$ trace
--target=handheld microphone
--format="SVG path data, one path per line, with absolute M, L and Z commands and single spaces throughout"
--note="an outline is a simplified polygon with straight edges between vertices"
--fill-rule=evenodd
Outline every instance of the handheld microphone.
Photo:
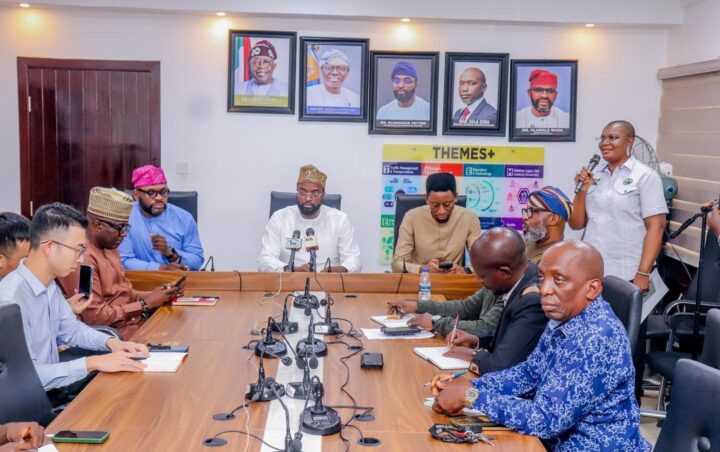
M 321 339 L 315 338 L 314 333 L 314 325 L 312 313 L 311 312 L 308 330 L 308 336 L 305 338 L 298 341 L 296 348 L 299 355 L 307 355 L 307 349 L 309 348 L 311 354 L 321 357 L 327 355 L 327 344 Z
M 306 230 L 305 247 L 306 251 L 310 253 L 309 270 L 311 272 L 316 272 L 317 260 L 316 251 L 319 249 L 317 241 L 315 237 L 315 233 L 313 228 L 307 228 Z
M 297 250 L 301 249 L 302 241 L 300 237 L 300 230 L 294 230 L 292 238 L 286 239 L 286 249 L 290 249 L 290 256 L 288 266 L 288 272 L 295 272 L 295 255 Z
M 268 319 L 268 326 L 266 329 L 266 335 L 264 339 L 256 343 L 255 350 L 255 355 L 261 356 L 265 352 L 269 352 L 268 354 L 273 357 L 278 356 L 284 356 L 287 352 L 287 348 L 284 343 L 276 340 L 272 335 L 272 328 L 271 326 L 274 321 L 271 316 Z
M 598 154 L 594 154 L 590 160 L 587 166 L 588 171 L 592 172 L 599 163 L 600 161 L 600 157 Z M 584 183 L 579 181 L 574 190 L 575 194 L 579 193 L 582 189 L 584 185 Z
M 285 390 L 284 386 L 276 382 L 272 378 L 268 379 L 265 375 L 264 362 L 265 351 L 263 350 L 260 354 L 260 360 L 258 370 L 258 381 L 249 385 L 246 393 L 245 398 L 254 402 L 263 401 L 269 401 L 279 397 L 285 394 Z
M 284 303 L 281 321 L 276 323 L 273 318 L 272 328 L 271 326 L 272 331 L 277 332 L 291 334 L 295 334 L 298 330 L 298 322 L 289 322 L 289 315 L 287 307 L 287 301 L 291 294 L 288 294 L 285 298 Z
M 317 297 L 310 294 L 310 277 L 307 277 L 305 287 L 304 293 L 295 297 L 293 304 L 294 307 L 298 308 L 302 308 L 306 310 L 306 317 L 307 315 L 307 309 L 316 309 L 319 307 L 319 303 Z
M 301 430 L 309 434 L 320 435 L 324 436 L 336 433 L 341 430 L 341 422 L 339 414 L 335 409 L 325 406 L 322 400 L 324 393 L 323 384 L 316 375 L 313 379 L 312 389 L 315 400 L 314 406 L 305 408 L 302 414 L 302 419 Z
M 290 426 L 290 416 L 288 407 L 286 406 L 281 397 L 282 395 L 277 391 L 276 386 L 270 386 L 272 391 L 281 405 L 285 413 L 286 427 L 285 448 L 278 452 L 301 452 L 302 448 L 300 437 L 297 437 L 294 441 L 291 435 Z M 274 379 L 270 378 L 266 380 L 272 383 L 277 384 Z

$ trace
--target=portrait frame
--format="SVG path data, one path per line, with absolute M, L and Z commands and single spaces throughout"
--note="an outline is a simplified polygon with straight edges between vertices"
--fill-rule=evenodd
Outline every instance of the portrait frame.
M 576 142 L 576 137 L 577 81 L 578 67 L 578 60 L 511 60 L 510 98 L 509 141 L 560 142 Z M 548 127 L 540 127 L 538 123 L 531 123 L 539 120 L 532 116 L 533 101 L 529 97 L 530 83 L 529 77 L 535 69 L 548 71 L 557 78 L 556 96 L 550 108 L 556 110 L 548 115 Z
M 367 110 L 369 39 L 312 37 L 300 37 L 300 56 L 299 121 L 356 122 L 367 122 Z M 321 60 L 324 53 L 335 48 L 342 52 L 349 61 L 349 70 L 342 82 L 343 97 L 341 99 L 348 104 L 342 105 L 323 105 L 321 102 L 328 98 L 321 95 L 325 74 Z M 314 86 L 309 78 L 316 76 Z M 353 68 L 359 65 L 359 69 Z
M 370 51 L 370 76 L 371 84 L 369 92 L 369 117 L 368 126 L 369 134 L 412 135 L 437 135 L 438 66 L 439 62 L 439 52 Z M 406 62 L 414 68 L 419 67 L 416 71 L 417 77 L 415 88 L 415 102 L 419 98 L 422 102 L 417 103 L 410 114 L 422 116 L 404 118 L 400 117 L 388 118 L 388 112 L 396 116 L 403 113 L 397 113 L 399 104 L 394 92 L 391 76 L 395 65 L 400 62 Z M 396 112 L 388 110 L 394 107 Z
M 249 30 L 229 30 L 228 65 L 228 77 L 227 112 L 237 112 L 282 114 L 295 114 L 295 77 L 297 36 L 297 32 Z M 256 76 L 250 64 L 251 54 L 254 46 L 261 40 L 266 40 L 272 44 L 276 55 L 272 76 L 273 80 L 269 88 L 258 89 L 255 80 Z M 268 91 L 262 94 L 254 94 L 253 90 Z M 262 72 L 264 77 L 267 72 Z M 265 65 L 257 67 L 268 67 Z M 287 96 L 282 95 L 287 92 Z
M 444 102 L 443 135 L 500 136 L 506 136 L 507 99 L 509 54 L 505 53 L 475 53 L 445 52 L 445 81 Z M 472 68 L 480 69 L 484 74 L 486 81 L 486 89 L 479 104 L 472 104 L 472 111 L 461 123 L 462 111 L 466 106 L 460 96 L 459 91 L 459 79 L 465 70 Z M 492 120 L 493 110 L 495 121 Z

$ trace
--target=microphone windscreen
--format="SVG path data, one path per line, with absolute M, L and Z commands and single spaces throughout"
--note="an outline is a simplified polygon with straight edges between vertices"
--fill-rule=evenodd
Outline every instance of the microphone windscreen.
M 309 361 L 309 365 L 311 369 L 317 369 L 318 365 L 318 359 L 314 356 L 312 356 Z
M 299 369 L 304 370 L 307 364 L 304 358 L 298 357 L 296 362 Z
M 290 366 L 292 363 L 292 358 L 289 357 L 289 356 L 285 356 L 281 358 L 281 362 L 286 366 Z
M 311 309 L 307 307 L 304 310 L 304 315 L 306 316 L 310 316 L 311 314 Z
M 328 303 L 327 299 L 323 299 L 325 298 L 321 299 L 319 303 L 320 303 L 321 306 L 326 306 Z

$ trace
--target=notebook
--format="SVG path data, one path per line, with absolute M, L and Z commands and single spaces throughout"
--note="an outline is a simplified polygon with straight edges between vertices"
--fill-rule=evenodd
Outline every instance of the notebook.
M 219 299 L 219 297 L 201 296 L 197 296 L 193 297 L 187 297 L 179 298 L 173 301 L 171 305 L 178 306 L 215 306 Z
M 413 350 L 416 354 L 429 361 L 442 370 L 448 370 L 467 369 L 471 363 L 460 359 L 443 356 L 443 354 L 447 351 L 447 347 L 442 346 L 440 347 L 415 347 Z
M 407 321 L 414 316 L 407 314 L 401 317 L 394 315 L 385 314 L 385 315 L 376 316 L 372 316 L 371 319 L 376 322 L 386 327 L 403 327 L 407 326 Z
M 147 366 L 144 370 L 144 372 L 176 372 L 183 361 L 187 353 L 166 352 L 150 352 L 150 357 L 139 361 Z

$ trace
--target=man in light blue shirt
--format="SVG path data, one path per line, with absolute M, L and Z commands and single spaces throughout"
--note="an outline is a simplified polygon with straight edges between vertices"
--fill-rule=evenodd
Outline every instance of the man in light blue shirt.
M 129 221 L 131 228 L 119 248 L 123 267 L 127 270 L 200 270 L 204 260 L 204 254 L 198 233 L 197 224 L 189 212 L 168 203 L 169 190 L 163 169 L 150 165 L 145 165 L 133 171 L 132 180 L 134 188 L 135 203 Z
M 40 208 L 35 214 L 30 227 L 30 253 L 26 259 L 22 259 L 17 269 L 0 281 L 0 306 L 17 303 L 21 309 L 24 333 L 30 354 L 41 382 L 45 390 L 67 386 L 86 377 L 91 371 L 115 372 L 124 371 L 141 372 L 145 366 L 131 357 L 150 356 L 145 345 L 121 341 L 94 330 L 77 319 L 55 282 L 55 278 L 66 276 L 77 268 L 83 261 L 86 240 L 85 235 L 86 219 L 72 207 L 59 203 L 54 203 Z M 89 350 L 108 351 L 112 353 L 87 357 L 60 363 L 57 340 Z

